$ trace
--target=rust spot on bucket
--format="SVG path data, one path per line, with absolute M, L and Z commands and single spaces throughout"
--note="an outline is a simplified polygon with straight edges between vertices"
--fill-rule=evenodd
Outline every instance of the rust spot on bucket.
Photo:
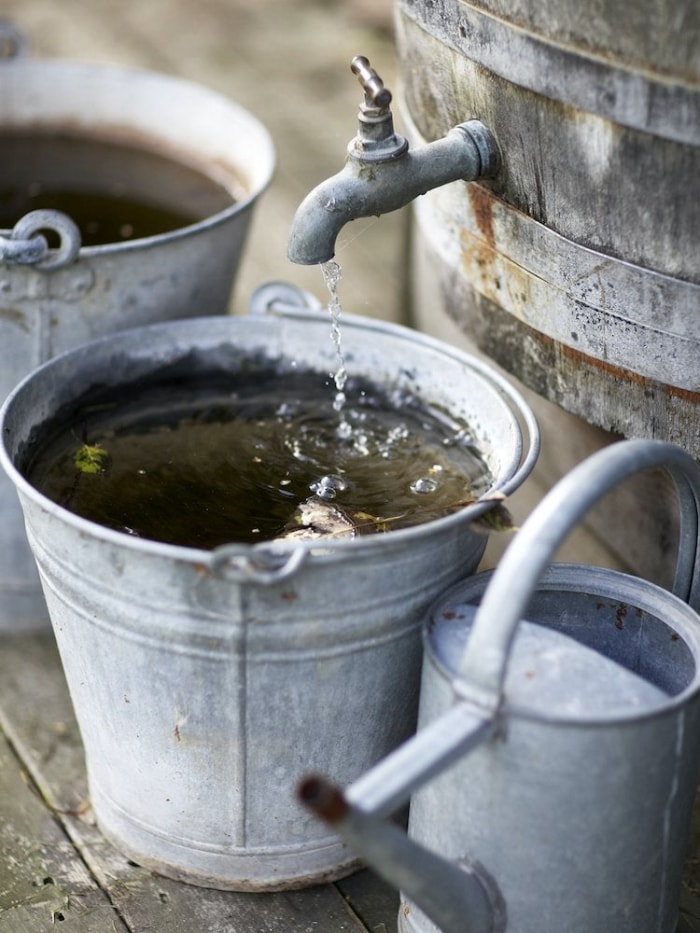
M 627 614 L 627 606 L 623 604 L 620 604 L 617 609 L 615 615 L 615 626 L 618 630 L 622 630 L 624 627 L 624 619 Z

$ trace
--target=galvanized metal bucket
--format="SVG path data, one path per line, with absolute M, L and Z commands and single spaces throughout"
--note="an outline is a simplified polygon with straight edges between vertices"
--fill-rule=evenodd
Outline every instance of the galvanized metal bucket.
M 29 371 L 64 350 L 105 334 L 163 320 L 226 313 L 255 202 L 271 180 L 275 159 L 274 146 L 265 128 L 241 106 L 212 91 L 185 80 L 146 71 L 58 60 L 35 60 L 21 54 L 0 60 L 0 133 L 19 132 L 37 136 L 37 149 L 50 147 L 51 133 L 63 133 L 120 143 L 191 166 L 220 183 L 237 200 L 190 225 L 155 236 L 81 248 L 79 233 L 70 219 L 54 211 L 32 212 L 20 218 L 12 230 L 0 231 L 0 399 L 4 397 Z M 23 529 L 22 517 L 11 485 L 3 478 L 0 483 L 0 631 L 25 631 L 48 625 L 46 610 Z M 158 190 L 159 178 L 139 178 L 142 194 Z M 43 233 L 51 229 L 59 235 L 59 247 L 49 249 Z M 0 35 L 21 49 L 21 38 L 4 28 Z M 171 195 L 183 208 L 187 194 L 175 189 Z M 81 180 L 68 172 L 68 181 L 79 189 Z
M 700 553 L 698 542 L 700 467 L 682 450 L 665 442 L 629 441 L 612 446 L 585 461 L 554 488 L 519 531 L 496 571 L 461 583 L 442 597 L 428 616 L 418 735 L 342 794 L 315 777 L 302 786 L 303 796 L 380 872 L 404 890 L 398 928 L 404 933 L 517 931 L 531 933 L 671 933 L 676 929 L 682 867 L 700 761 L 700 618 L 691 606 L 700 605 Z M 683 518 L 674 595 L 644 580 L 606 569 L 548 562 L 574 523 L 610 488 L 641 469 L 664 466 L 672 474 L 680 500 Z M 380 819 L 412 794 L 408 836 Z
M 341 327 L 348 369 L 387 388 L 407 389 L 470 423 L 494 481 L 489 494 L 460 512 L 420 526 L 362 538 L 232 545 L 210 551 L 167 545 L 114 532 L 72 514 L 41 495 L 22 475 L 27 452 L 52 414 L 93 385 L 120 384 L 192 356 L 237 368 L 260 355 L 293 360 L 327 376 L 336 363 L 328 313 L 303 306 L 307 297 L 288 286 L 273 284 L 262 288 L 253 302 L 265 313 L 177 322 L 136 329 L 75 349 L 42 366 L 14 391 L 0 414 L 3 464 L 18 490 L 85 747 L 92 804 L 103 832 L 136 861 L 156 871 L 205 886 L 255 890 L 296 887 L 352 871 L 358 858 L 296 804 L 294 782 L 310 767 L 331 771 L 350 782 L 413 733 L 422 655 L 420 625 L 428 604 L 448 586 L 475 570 L 487 539 L 469 524 L 524 481 L 538 455 L 537 423 L 518 394 L 486 364 L 400 326 L 348 316 Z

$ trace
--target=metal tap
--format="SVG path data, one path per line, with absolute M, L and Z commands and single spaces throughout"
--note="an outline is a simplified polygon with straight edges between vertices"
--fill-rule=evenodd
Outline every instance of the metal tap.
M 288 245 L 288 256 L 291 261 L 302 264 L 316 264 L 328 261 L 334 256 L 336 237 L 346 223 L 360 217 L 378 216 L 401 208 L 429 190 L 457 180 L 468 181 L 495 174 L 500 164 L 499 150 L 494 135 L 481 122 L 474 120 L 455 126 L 441 139 L 411 150 L 407 140 L 394 131 L 391 103 L 392 96 L 366 58 L 358 56 L 352 60 L 351 69 L 358 77 L 364 91 L 364 99 L 359 107 L 357 135 L 349 142 L 345 168 L 310 191 L 297 210 L 291 228 Z

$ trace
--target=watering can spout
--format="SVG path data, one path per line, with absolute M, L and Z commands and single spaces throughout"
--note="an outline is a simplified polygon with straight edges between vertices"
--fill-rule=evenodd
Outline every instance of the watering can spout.
M 300 802 L 331 827 L 350 845 L 377 874 L 396 887 L 445 933 L 501 933 L 506 927 L 505 905 L 495 882 L 479 864 L 467 859 L 451 862 L 438 856 L 410 839 L 402 829 L 352 804 L 338 787 L 320 775 L 309 775 L 300 784 L 297 791 Z

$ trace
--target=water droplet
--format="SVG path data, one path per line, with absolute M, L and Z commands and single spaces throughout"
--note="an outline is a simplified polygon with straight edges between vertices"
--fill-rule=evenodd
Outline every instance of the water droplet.
M 351 425 L 344 419 L 342 419 L 338 426 L 336 431 L 336 435 L 339 440 L 348 440 L 352 438 L 353 434 L 353 430 Z

